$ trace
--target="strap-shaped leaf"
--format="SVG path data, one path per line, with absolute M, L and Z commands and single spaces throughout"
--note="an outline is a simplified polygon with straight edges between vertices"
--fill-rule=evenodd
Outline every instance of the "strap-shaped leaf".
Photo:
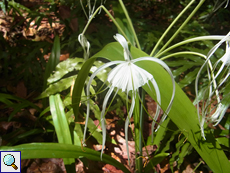
M 47 81 L 48 77 L 52 74 L 60 60 L 60 40 L 58 36 L 56 36 L 54 42 L 54 43 L 49 59 L 47 64 L 46 67 L 44 79 L 44 87 L 43 89 L 44 91 L 47 86 Z
M 37 106 L 31 102 L 25 99 L 15 96 L 8 94 L 0 93 L 0 102 L 2 102 L 8 106 L 6 107 L 12 107 L 14 109 L 11 113 L 8 118 L 8 121 L 10 121 L 14 115 L 18 112 L 19 112 L 24 108 L 28 107 L 32 107 L 36 109 L 37 111 L 41 111 L 41 109 Z M 18 102 L 16 103 L 12 102 L 11 100 L 16 101 Z
M 48 143 L 32 143 L 30 144 L 24 144 L 12 147 L 0 147 L 1 152 L 2 151 L 21 151 L 21 159 L 43 158 L 78 158 L 81 156 L 85 157 L 91 160 L 100 161 L 100 152 L 87 148 L 81 148 L 81 146 L 77 146 L 68 144 Z M 103 162 L 113 165 L 120 169 L 125 173 L 129 173 L 129 170 L 122 164 L 118 162 L 118 161 L 107 155 L 103 154 Z
M 70 131 L 68 123 L 66 118 L 62 101 L 59 94 L 55 94 L 57 95 L 52 95 L 49 97 L 50 105 L 50 111 L 52 115 L 53 123 L 57 134 L 58 140 L 59 143 L 72 144 L 72 140 Z M 64 161 L 67 171 L 67 172 L 71 172 L 74 171 L 75 167 L 74 165 L 75 163 L 75 159 L 62 157 Z
M 85 84 L 85 82 L 88 76 L 90 70 L 93 65 L 94 62 L 96 58 L 91 58 L 85 62 L 82 67 L 78 74 L 78 77 L 76 78 L 73 90 L 73 94 L 72 101 L 73 109 L 75 117 L 75 121 L 77 121 L 78 117 L 79 110 L 79 106 L 78 106 L 81 100 L 82 91 Z
M 61 143 L 72 144 L 72 140 L 70 134 L 69 126 L 66 118 L 62 101 L 59 94 L 55 94 L 57 95 L 52 95 L 49 97 L 50 105 L 50 109 L 52 116 L 55 129 L 55 131 L 56 131 L 59 143 Z
M 48 77 L 52 74 L 55 69 L 56 65 L 59 63 L 60 59 L 60 40 L 58 36 L 56 36 L 54 42 L 53 46 L 48 62 L 46 66 L 46 68 L 44 76 L 43 91 L 47 88 L 47 81 Z M 43 106 L 46 107 L 47 105 L 47 100 L 45 99 L 43 99 Z

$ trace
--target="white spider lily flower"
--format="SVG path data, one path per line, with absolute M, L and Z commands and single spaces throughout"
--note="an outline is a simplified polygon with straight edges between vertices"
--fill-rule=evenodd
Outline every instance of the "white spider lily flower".
M 113 65 L 118 65 L 112 69 L 108 75 L 107 80 L 109 89 L 104 99 L 102 107 L 101 118 L 101 122 L 103 138 L 102 144 L 101 159 L 105 144 L 106 136 L 105 118 L 105 114 L 106 106 L 110 97 L 112 93 L 116 88 L 116 95 L 119 89 L 127 93 L 127 100 L 128 98 L 128 94 L 131 94 L 131 104 L 125 124 L 125 138 L 128 142 L 128 127 L 130 119 L 132 116 L 138 91 L 139 88 L 147 84 L 150 88 L 149 83 L 151 83 L 155 89 L 157 105 L 156 113 L 152 125 L 152 131 L 160 113 L 161 98 L 160 91 L 156 82 L 154 78 L 150 73 L 134 64 L 139 61 L 150 61 L 155 62 L 159 64 L 170 74 L 172 82 L 173 88 L 171 99 L 167 108 L 159 124 L 163 122 L 169 112 L 171 108 L 175 93 L 175 82 L 172 74 L 168 66 L 162 61 L 156 58 L 150 57 L 141 57 L 136 59 L 132 59 L 131 54 L 128 48 L 128 44 L 125 38 L 121 34 L 116 34 L 114 37 L 122 46 L 124 49 L 124 61 L 115 61 L 109 62 L 103 65 L 96 70 L 91 76 L 87 85 L 87 90 L 86 88 L 88 102 L 87 103 L 87 112 L 84 131 L 83 144 L 84 145 L 87 128 L 88 119 L 90 111 L 90 101 L 89 103 L 90 95 L 90 87 L 91 83 L 96 75 L 101 71 L 106 68 Z M 128 145 L 127 148 L 128 159 L 129 158 Z
M 78 39 L 78 40 L 82 47 L 84 52 L 84 60 L 87 60 L 89 58 L 89 54 L 90 44 L 87 40 L 85 36 L 83 34 L 79 34 Z
M 207 55 L 206 61 L 205 62 L 202 66 L 197 75 L 195 85 L 195 91 L 197 96 L 198 94 L 198 82 L 200 74 L 204 67 L 210 59 L 211 57 L 220 46 L 225 42 L 226 44 L 226 49 L 225 53 L 221 58 L 217 60 L 213 67 L 213 69 L 208 70 L 208 75 L 210 82 L 210 83 L 206 91 L 208 91 L 208 95 L 207 99 L 203 99 L 202 114 L 201 112 L 202 116 L 200 120 L 199 106 L 199 102 L 198 101 L 197 108 L 198 118 L 200 122 L 201 133 L 204 139 L 205 139 L 204 128 L 204 123 L 207 121 L 214 123 L 215 127 L 222 119 L 228 107 L 228 105 L 224 104 L 221 103 L 221 99 L 219 93 L 219 89 L 224 83 L 228 78 L 230 74 L 230 69 L 228 70 L 227 71 L 227 75 L 225 68 L 228 68 L 230 64 L 230 49 L 229 45 L 230 37 L 230 31 L 226 36 L 219 41 L 209 52 Z M 212 100 L 215 95 L 216 96 L 217 104 L 217 108 L 216 106 L 215 111 L 214 114 L 212 109 L 210 112 L 210 107 L 212 103 Z M 217 77 L 221 74 L 226 76 L 217 83 L 216 81 Z M 217 71 L 215 74 L 215 72 L 219 63 L 222 63 L 220 67 Z M 211 75 L 210 73 L 211 70 Z

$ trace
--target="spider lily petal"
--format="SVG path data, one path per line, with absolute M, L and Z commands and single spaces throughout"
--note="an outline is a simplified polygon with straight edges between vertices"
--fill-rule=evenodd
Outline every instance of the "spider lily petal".
M 124 63 L 120 64 L 117 66 L 108 74 L 108 78 L 107 79 L 108 81 L 111 85 L 120 89 L 122 89 L 123 93 L 125 91 L 129 92 L 131 90 L 136 90 L 141 86 L 145 85 L 147 82 L 153 78 L 151 74 L 134 64 L 130 62 L 122 62 Z
M 222 64 L 220 68 L 215 76 L 215 80 L 221 72 L 223 70 L 224 66 L 229 65 L 230 65 L 230 53 L 229 42 L 226 40 L 229 39 L 230 35 L 230 31 L 215 47 L 214 45 L 215 49 L 213 50 L 216 50 L 222 43 L 226 42 L 226 51 L 224 55 L 214 64 L 214 71 L 217 66 L 219 62 L 222 62 Z M 212 56 L 214 52 L 213 52 L 207 56 L 211 57 L 211 54 Z
M 227 7 L 229 3 L 229 0 L 227 0 L 226 4 L 224 8 L 228 8 Z
M 114 87 L 111 87 L 107 93 L 103 102 L 102 110 L 101 115 L 101 125 L 103 138 L 102 145 L 101 159 L 102 161 L 102 156 L 106 140 L 106 133 L 105 118 L 104 118 L 106 106 L 110 96 L 112 93 L 114 89 Z
M 197 97 L 198 95 L 198 82 L 200 74 L 204 67 L 207 63 L 208 61 L 210 64 L 210 59 L 211 57 L 220 46 L 225 42 L 226 42 L 226 51 L 224 55 L 219 59 L 216 62 L 213 67 L 213 69 L 207 70 L 210 83 L 206 91 L 209 91 L 207 99 L 204 98 L 203 100 L 202 113 L 202 117 L 200 121 L 199 105 L 199 101 L 197 104 L 197 110 L 198 118 L 200 122 L 201 133 L 204 139 L 205 139 L 204 130 L 204 123 L 209 120 L 214 123 L 214 127 L 215 126 L 220 122 L 224 115 L 228 107 L 228 104 L 222 104 L 221 101 L 219 94 L 219 89 L 227 79 L 228 78 L 230 74 L 230 70 L 228 70 L 227 75 L 225 71 L 222 75 L 226 74 L 224 78 L 217 84 L 216 81 L 217 77 L 222 73 L 224 68 L 227 66 L 227 69 L 230 64 L 230 50 L 229 46 L 230 36 L 230 31 L 226 36 L 219 41 L 209 52 L 207 55 L 207 57 L 205 62 L 202 66 L 197 75 L 195 85 L 195 90 Z M 213 96 L 215 96 L 216 94 L 216 99 L 218 105 L 214 113 L 211 113 L 214 111 L 209 111 L 209 110 Z M 215 71 L 219 63 L 222 63 L 220 67 L 215 74 Z M 211 70 L 211 75 L 210 73 Z M 204 104 L 205 101 L 205 106 Z
M 130 60 L 131 55 L 129 51 L 128 44 L 126 40 L 122 35 L 118 34 L 117 33 L 114 37 L 121 45 L 124 49 L 124 59 L 126 60 Z
M 127 92 L 127 101 L 128 99 L 128 94 L 131 93 L 131 106 L 128 112 L 128 116 L 125 122 L 125 135 L 126 143 L 128 140 L 128 129 L 129 121 L 132 116 L 138 91 L 139 88 L 147 84 L 151 90 L 149 83 L 153 85 L 156 95 L 157 107 L 156 114 L 152 126 L 152 131 L 160 112 L 161 98 L 159 89 L 157 83 L 154 78 L 150 73 L 134 64 L 139 61 L 150 61 L 155 62 L 161 65 L 170 75 L 172 80 L 173 88 L 172 96 L 167 109 L 166 110 L 160 123 L 165 119 L 171 108 L 175 93 L 175 82 L 172 74 L 168 66 L 162 61 L 156 58 L 150 57 L 143 57 L 131 60 L 132 58 L 128 48 L 128 44 L 124 37 L 117 33 L 114 37 L 122 46 L 124 51 L 124 61 L 115 61 L 109 62 L 103 65 L 96 70 L 91 76 L 87 85 L 87 90 L 86 88 L 88 102 L 87 103 L 87 112 L 84 131 L 83 144 L 84 145 L 87 127 L 88 120 L 90 109 L 90 101 L 89 103 L 90 95 L 90 86 L 93 80 L 98 73 L 104 69 L 108 67 L 113 65 L 118 64 L 115 68 L 112 69 L 108 75 L 107 80 L 110 88 L 105 97 L 103 103 L 101 115 L 101 121 L 103 137 L 101 156 L 102 157 L 103 150 L 105 145 L 106 133 L 105 121 L 104 119 L 106 106 L 111 95 L 115 87 L 117 90 L 115 94 L 117 94 L 118 90 L 122 90 L 122 92 Z M 127 149 L 128 159 L 129 159 L 128 145 L 126 145 Z
M 79 34 L 78 39 L 78 40 L 82 47 L 84 52 L 84 58 L 86 61 L 89 57 L 89 52 L 90 44 L 87 40 L 85 36 L 83 34 Z
M 215 113 L 213 114 L 212 115 L 210 118 L 212 122 L 216 122 L 217 123 L 213 126 L 217 125 L 222 118 L 223 115 L 224 117 L 224 114 L 225 112 L 223 108 L 224 108 L 224 104 L 223 106 L 220 102 L 216 109 Z M 222 116 L 220 116 L 221 114 Z
M 157 62 L 159 64 L 169 73 L 172 81 L 173 89 L 171 98 L 167 108 L 159 124 L 161 124 L 166 118 L 170 110 L 171 109 L 175 94 L 175 82 L 173 76 L 169 67 L 162 61 L 156 58 L 150 57 L 143 57 L 139 58 L 131 61 L 135 63 L 136 62 L 146 60 Z M 156 131 L 158 130 L 160 126 L 158 126 L 156 130 Z M 155 117 L 157 118 L 153 120 L 157 120 L 158 117 Z M 154 121 L 153 123 L 155 123 Z

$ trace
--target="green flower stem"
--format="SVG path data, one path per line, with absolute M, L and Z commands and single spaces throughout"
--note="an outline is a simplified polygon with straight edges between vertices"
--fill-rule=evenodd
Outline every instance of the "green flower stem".
M 196 169 L 204 162 L 201 160 L 194 169 L 192 173 L 195 173 Z
M 153 55 L 161 42 L 162 42 L 163 38 L 166 36 L 169 31 L 174 25 L 178 20 L 187 10 L 192 4 L 193 3 L 196 1 L 194 0 L 190 2 L 183 10 L 174 20 L 162 35 L 160 39 L 159 39 L 157 43 L 150 54 L 150 56 L 154 56 Z
M 187 54 L 188 56 L 188 54 L 192 55 L 196 55 L 204 58 L 205 59 L 206 59 L 206 55 L 196 52 L 186 51 L 182 51 L 184 52 L 178 52 L 170 54 L 161 58 L 159 58 L 163 61 L 171 57 L 178 56 L 179 55 L 183 55 Z
M 174 34 L 167 42 L 159 51 L 157 54 L 163 51 L 174 39 L 182 29 L 188 22 L 192 17 L 198 10 L 202 4 L 203 4 L 205 0 L 201 0 L 194 10 L 192 12 L 184 22 L 178 29 Z
M 127 19 L 131 29 L 133 33 L 134 37 L 136 41 L 137 46 L 140 50 L 141 48 L 141 47 L 138 39 L 135 31 L 131 20 L 126 9 L 124 4 L 122 0 L 119 0 L 121 6 Z M 134 44 L 133 46 L 135 46 Z
M 145 112 L 144 110 L 144 106 L 142 106 L 145 104 L 145 95 L 146 93 L 144 89 L 142 87 L 141 90 L 141 104 L 139 105 L 142 105 L 140 108 L 140 124 L 139 139 L 139 146 L 140 156 L 142 156 L 142 151 L 143 145 L 142 146 L 143 142 L 142 144 L 143 140 L 143 131 L 144 115 L 145 115 L 144 112 Z M 142 157 L 139 158 L 139 162 L 142 166 Z M 141 165 L 141 169 L 142 169 L 143 168 Z M 140 170 L 140 171 L 141 172 L 142 170 Z
M 130 42 L 131 42 L 126 35 L 122 29 L 111 14 L 110 13 L 103 5 L 99 6 L 95 12 L 94 12 L 92 16 L 88 21 L 82 33 L 83 36 L 86 31 L 88 27 L 92 20 L 100 9 L 102 8 L 110 18 L 116 26 L 118 29 L 126 39 L 127 40 Z
M 197 37 L 183 41 L 173 45 L 170 47 L 166 49 L 160 53 L 158 53 L 155 55 L 153 56 L 157 58 L 161 56 L 167 52 L 168 52 L 173 49 L 175 48 L 183 45 L 186 44 L 193 42 L 199 41 L 210 40 L 220 40 L 226 36 L 217 36 L 213 35 L 215 36 L 205 36 Z
M 142 145 L 139 144 L 142 143 L 142 136 L 139 134 L 142 134 L 141 127 L 142 127 L 141 122 L 140 106 L 139 103 L 139 97 L 137 96 L 135 101 L 134 116 L 134 131 L 135 135 L 134 136 L 135 140 L 134 138 L 135 144 L 135 167 L 136 165 L 135 169 L 137 173 L 142 172 L 142 158 L 138 156 L 140 156 L 142 155 Z M 139 154 L 136 153 L 140 152 L 139 153 Z

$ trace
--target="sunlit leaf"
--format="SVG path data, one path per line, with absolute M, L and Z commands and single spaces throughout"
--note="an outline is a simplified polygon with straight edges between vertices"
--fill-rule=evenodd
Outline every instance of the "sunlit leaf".
M 49 98 L 50 106 L 50 110 L 52 117 L 56 133 L 57 133 L 58 141 L 60 143 L 68 144 L 72 144 L 72 139 L 68 123 L 66 118 L 62 101 L 59 94 L 55 94 L 57 95 L 51 95 Z M 74 166 L 75 160 L 76 159 L 62 157 L 64 161 L 67 170 L 71 171 L 71 172 L 75 170 L 75 164 Z
M 0 147 L 1 152 L 2 151 L 21 151 L 21 159 L 27 159 L 48 158 L 78 158 L 81 156 L 85 157 L 91 160 L 100 161 L 100 152 L 95 151 L 91 149 L 79 146 L 72 145 L 68 144 L 46 143 L 32 143 L 30 144 L 24 144 L 12 147 Z M 103 162 L 110 164 L 122 170 L 123 172 L 128 173 L 130 172 L 124 165 L 120 163 L 116 160 L 109 156 L 105 154 L 103 154 Z
M 67 78 L 62 79 L 59 81 L 55 83 L 50 84 L 46 90 L 42 92 L 40 96 L 36 98 L 39 99 L 44 98 L 49 96 L 63 91 L 69 88 L 73 83 L 76 78 L 77 75 L 72 76 Z
M 61 62 L 56 66 L 54 74 L 48 78 L 48 84 L 55 82 L 59 80 L 65 75 L 74 70 L 79 70 L 81 67 L 84 60 L 85 59 L 79 58 L 69 58 L 66 60 Z

